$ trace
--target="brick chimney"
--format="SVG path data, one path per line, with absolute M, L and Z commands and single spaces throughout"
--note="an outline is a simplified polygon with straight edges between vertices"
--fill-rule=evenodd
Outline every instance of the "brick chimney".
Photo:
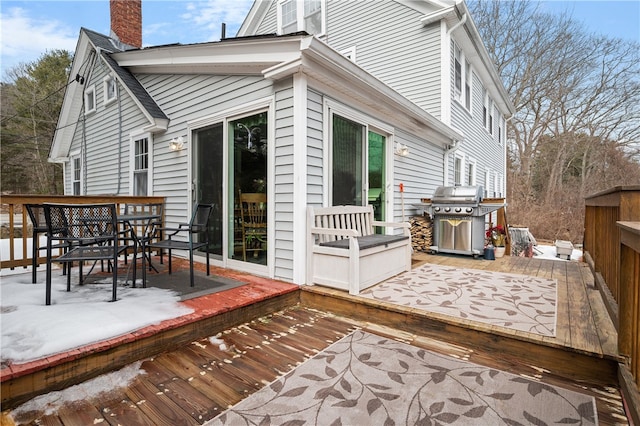
M 116 39 L 125 44 L 138 48 L 142 48 L 142 11 L 141 0 L 110 0 L 110 17 L 111 37 Z

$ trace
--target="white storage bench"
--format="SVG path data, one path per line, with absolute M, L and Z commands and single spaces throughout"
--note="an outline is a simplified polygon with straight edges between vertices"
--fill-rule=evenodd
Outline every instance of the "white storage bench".
M 367 288 L 402 272 L 411 270 L 411 248 L 410 227 L 408 223 L 397 223 L 381 222 L 373 220 L 373 206 L 339 206 L 323 208 L 308 207 L 308 239 L 307 284 L 311 285 L 315 284 L 345 290 L 354 295 Z M 392 228 L 402 228 L 402 235 L 375 234 L 375 227 Z

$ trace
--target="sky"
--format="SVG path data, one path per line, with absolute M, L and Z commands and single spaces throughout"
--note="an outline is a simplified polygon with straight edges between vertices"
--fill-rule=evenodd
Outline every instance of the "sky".
M 109 0 L 43 1 L 28 0 L 24 1 L 0 0 L 0 77 L 4 82 L 7 70 L 21 63 L 29 63 L 35 61 L 48 51 L 59 49 L 74 51 L 81 26 L 106 35 L 110 34 Z M 254 0 L 142 0 L 143 28 L 143 46 L 150 46 L 175 43 L 186 44 L 220 40 L 221 24 L 226 23 L 228 37 L 234 36 Z M 549 0 L 542 2 L 543 10 L 556 14 L 566 12 L 583 24 L 590 31 L 613 37 L 640 42 L 640 0 L 577 0 L 571 1 Z

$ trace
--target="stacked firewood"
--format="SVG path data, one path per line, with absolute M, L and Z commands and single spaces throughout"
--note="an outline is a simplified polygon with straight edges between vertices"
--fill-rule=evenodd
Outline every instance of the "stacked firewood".
M 427 214 L 422 216 L 414 216 L 410 218 L 412 245 L 413 250 L 417 252 L 429 252 L 429 249 L 432 244 L 432 238 L 433 228 L 431 219 Z

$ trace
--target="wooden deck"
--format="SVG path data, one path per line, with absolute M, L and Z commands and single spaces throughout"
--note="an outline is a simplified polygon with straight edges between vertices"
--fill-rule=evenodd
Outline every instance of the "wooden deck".
M 476 363 L 536 378 L 547 383 L 590 394 L 596 398 L 600 425 L 628 424 L 617 383 L 616 335 L 587 266 L 581 263 L 507 257 L 493 261 L 480 261 L 465 257 L 416 255 L 413 260 L 418 264 L 424 262 L 516 273 L 558 279 L 558 309 L 557 338 L 538 337 L 431 315 L 412 310 L 405 312 L 400 307 L 373 301 L 366 303 L 354 296 L 321 287 L 305 287 L 299 291 L 299 302 L 249 321 L 224 327 L 218 322 L 220 337 L 229 347 L 224 351 L 208 342 L 205 336 L 174 350 L 144 360 L 141 367 L 148 373 L 138 377 L 130 386 L 99 397 L 64 407 L 49 415 L 36 412 L 27 413 L 15 420 L 20 424 L 38 424 L 65 425 L 106 423 L 128 425 L 142 424 L 157 425 L 201 424 L 273 380 L 356 328 L 403 341 L 427 349 L 463 358 Z

